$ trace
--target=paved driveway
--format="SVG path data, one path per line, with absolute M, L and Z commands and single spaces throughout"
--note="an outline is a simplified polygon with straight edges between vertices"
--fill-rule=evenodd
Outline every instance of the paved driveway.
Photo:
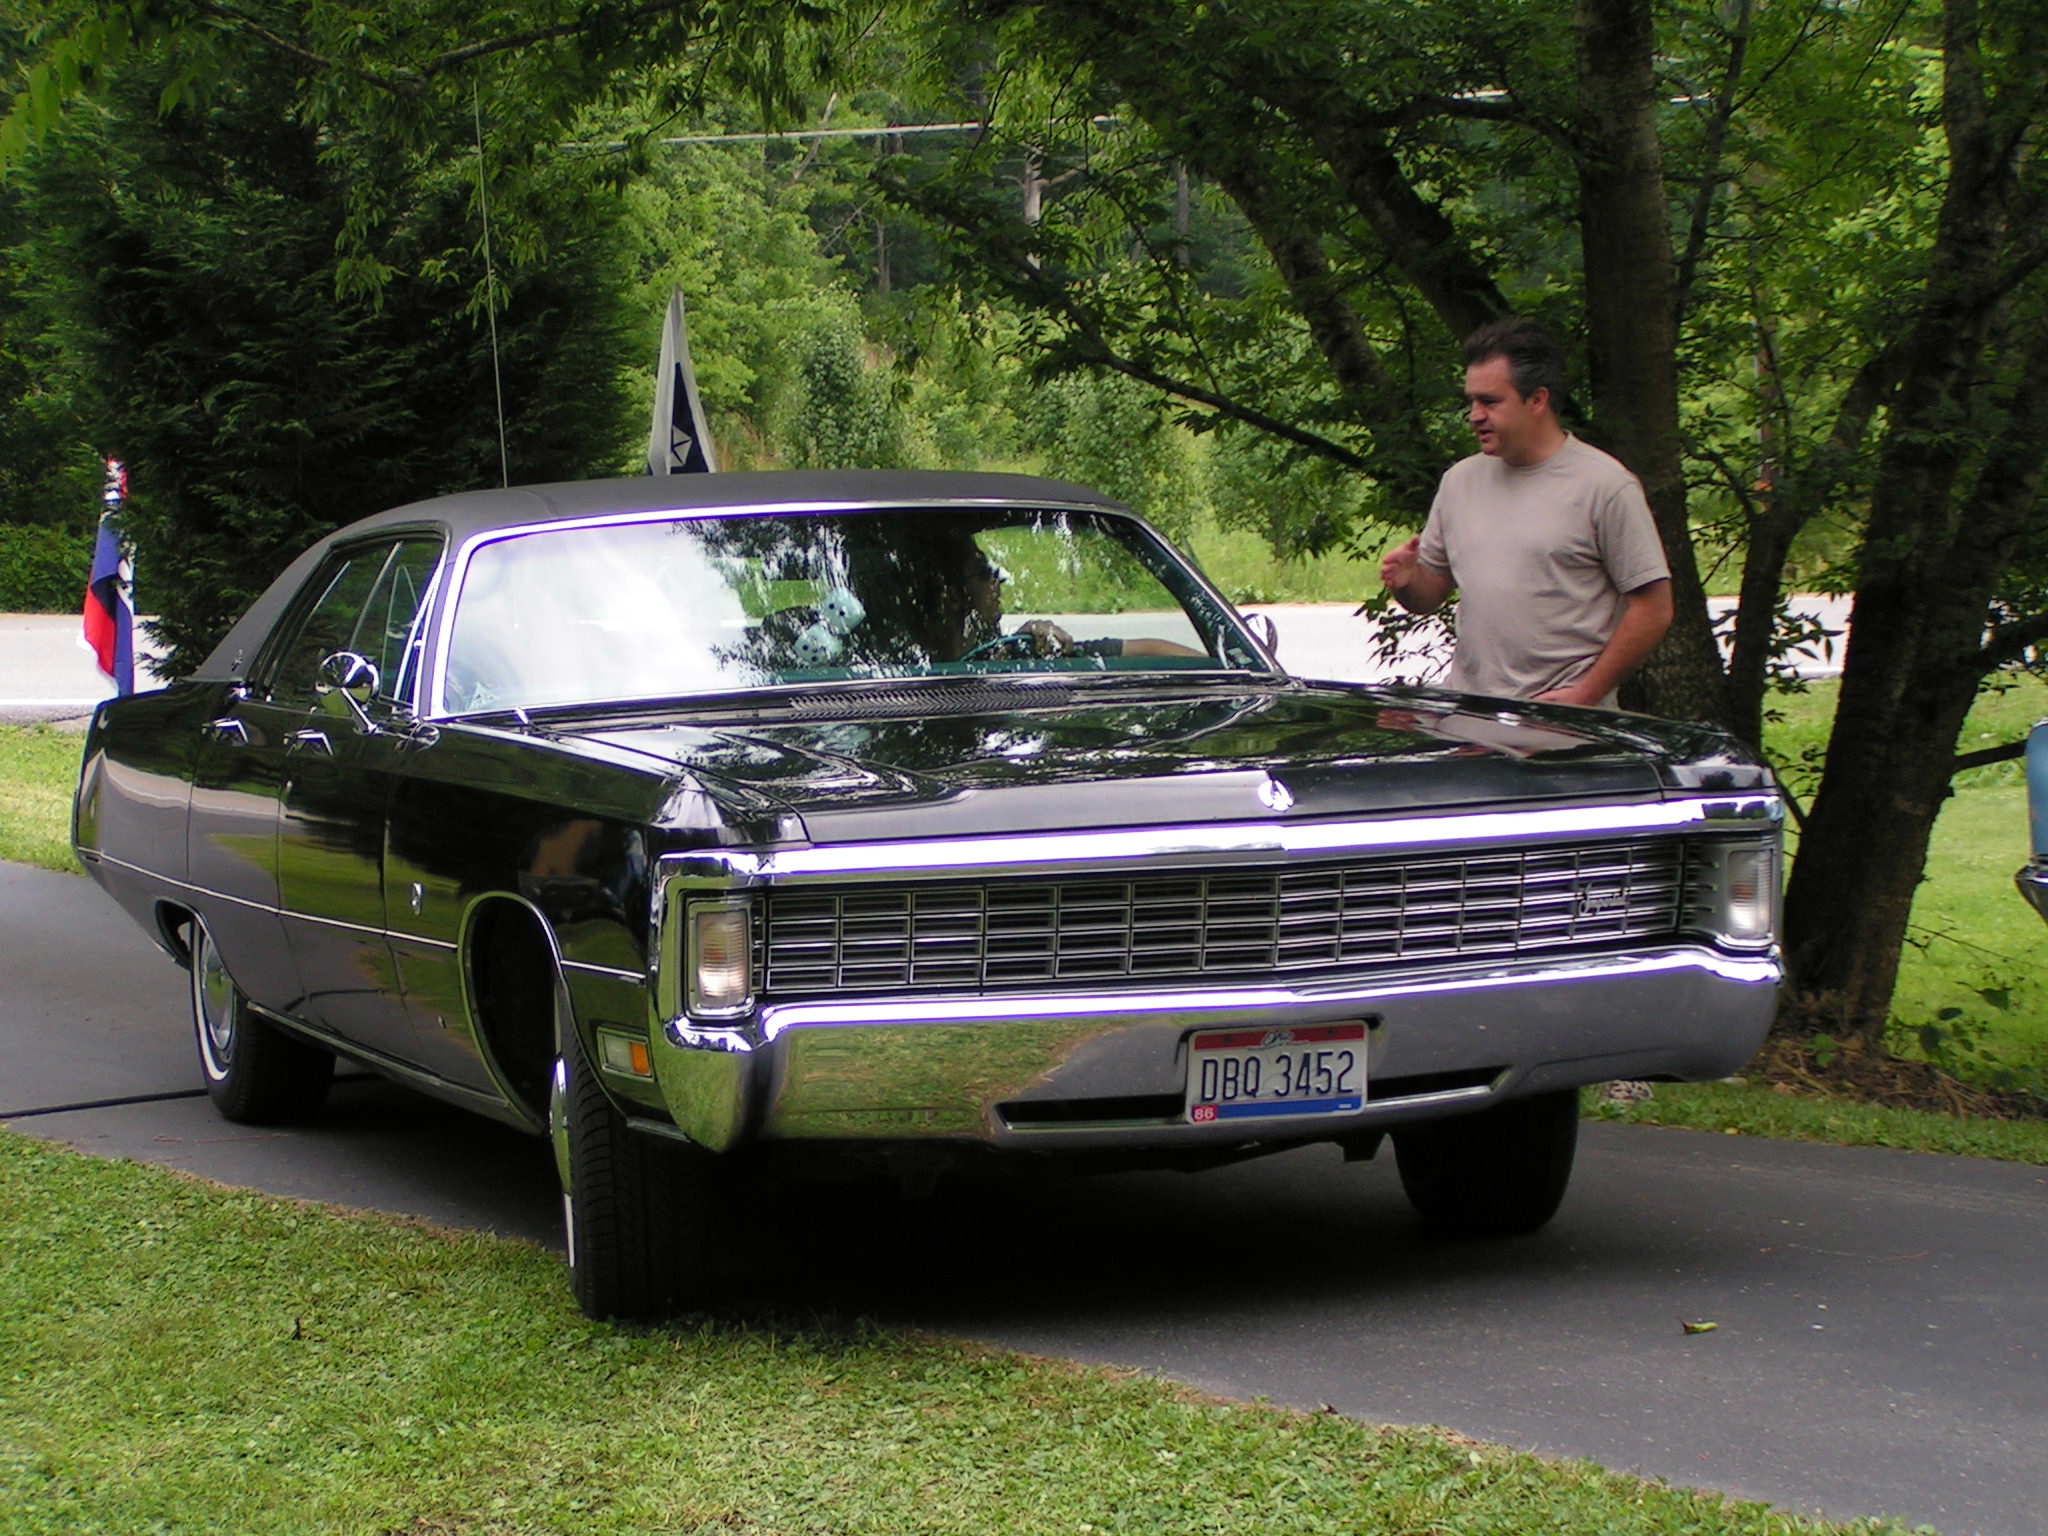
M 1387 1161 L 1358 1167 L 1318 1148 L 1197 1176 L 1140 1174 L 1046 1187 L 978 1185 L 915 1204 L 834 1196 L 798 1200 L 781 1236 L 755 1245 L 763 1300 L 798 1312 L 855 1312 L 1024 1349 L 1157 1371 L 1215 1391 L 1394 1422 L 1439 1424 L 1471 1435 L 1838 1517 L 1880 1513 L 1958 1536 L 2039 1536 L 2048 1492 L 2048 1170 L 1875 1150 L 1807 1146 L 1687 1132 L 1589 1125 L 1574 1188 L 1557 1222 L 1531 1240 L 1445 1247 L 1419 1237 Z M 403 1212 L 558 1243 L 550 1157 L 541 1143 L 360 1076 L 341 1083 L 321 1124 L 300 1131 L 256 1132 L 219 1122 L 197 1090 L 179 973 L 85 880 L 0 864 L 0 1107 L 15 1129 L 274 1192 Z M 1715 1331 L 1687 1336 L 1681 1322 L 1715 1321 Z

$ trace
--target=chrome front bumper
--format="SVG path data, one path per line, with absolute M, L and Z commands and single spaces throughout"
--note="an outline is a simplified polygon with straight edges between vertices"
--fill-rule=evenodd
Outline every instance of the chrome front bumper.
M 1482 1107 L 1504 1098 L 1620 1078 L 1712 1079 L 1737 1070 L 1759 1047 L 1772 1019 L 1782 969 L 1775 953 L 1742 957 L 1700 947 L 1674 946 L 1572 961 L 1457 971 L 1385 982 L 1299 990 L 1277 987 L 768 1005 L 743 1030 L 666 1025 L 653 1062 L 664 1104 L 687 1137 L 718 1150 L 756 1139 L 817 1141 L 943 1139 L 1021 1150 L 1230 1145 L 1251 1141 L 1314 1141 Z M 1363 1112 L 1244 1124 L 1186 1124 L 1181 1115 L 1189 1035 L 1198 1028 L 1295 1026 L 1359 1020 L 1369 1023 L 1367 1102 Z

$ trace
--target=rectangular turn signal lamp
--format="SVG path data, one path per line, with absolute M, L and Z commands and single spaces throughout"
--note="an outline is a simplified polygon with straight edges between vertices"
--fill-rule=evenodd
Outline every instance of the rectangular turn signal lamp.
M 689 907 L 688 948 L 688 1011 L 695 1015 L 743 1013 L 752 1001 L 751 911 L 749 905 L 696 902 Z
M 597 1035 L 601 1064 L 607 1070 L 618 1074 L 641 1078 L 653 1078 L 653 1072 L 650 1052 L 645 1041 L 612 1030 L 598 1029 Z

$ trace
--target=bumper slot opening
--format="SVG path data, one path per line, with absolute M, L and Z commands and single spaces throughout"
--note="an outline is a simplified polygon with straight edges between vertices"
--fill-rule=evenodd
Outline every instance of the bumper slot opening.
M 1066 1100 L 1010 1101 L 996 1105 L 996 1114 L 1012 1129 L 1143 1123 L 1167 1124 L 1181 1121 L 1185 1104 L 1181 1094 L 1108 1097 Z M 1506 1069 L 1498 1066 L 1370 1080 L 1367 1089 L 1367 1105 L 1494 1085 Z

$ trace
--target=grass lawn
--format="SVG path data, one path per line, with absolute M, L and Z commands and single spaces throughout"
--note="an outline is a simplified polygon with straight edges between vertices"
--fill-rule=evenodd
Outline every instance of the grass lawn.
M 696 1322 L 644 1333 L 588 1323 L 572 1310 L 555 1256 L 499 1239 L 304 1207 L 132 1164 L 103 1162 L 0 1132 L 0 1528 L 15 1536 L 106 1532 L 413 1533 L 417 1536 L 672 1532 L 719 1536 L 999 1533 L 1546 1533 L 1550 1536 L 1757 1536 L 1896 1530 L 1880 1523 L 1829 1524 L 1438 1435 L 1209 1400 L 1165 1383 L 845 1325 Z
M 0 859 L 70 870 L 78 868 L 69 848 L 70 793 L 78 773 L 83 736 L 43 726 L 0 726 Z

